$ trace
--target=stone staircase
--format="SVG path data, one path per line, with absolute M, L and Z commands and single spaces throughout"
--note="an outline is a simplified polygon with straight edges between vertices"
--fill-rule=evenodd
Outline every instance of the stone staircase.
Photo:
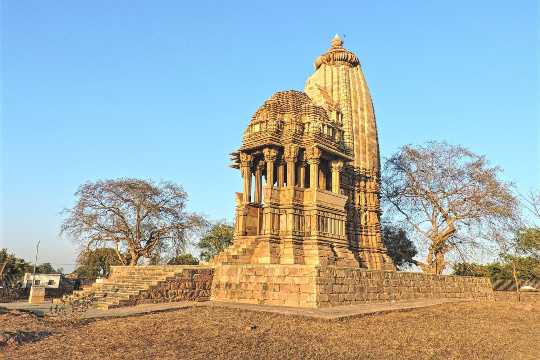
M 64 297 L 64 302 L 72 302 L 76 300 L 93 297 L 94 301 L 94 307 L 107 310 L 107 309 L 132 305 L 133 299 L 140 298 L 142 294 L 160 286 L 160 284 L 165 283 L 183 275 L 186 270 L 193 269 L 194 266 L 171 265 L 169 266 L 116 266 L 112 267 L 110 276 L 101 282 L 97 282 L 80 290 L 75 291 L 70 295 Z
M 249 264 L 254 253 L 256 247 L 259 242 L 257 236 L 244 236 L 242 237 L 236 237 L 231 245 L 224 250 L 208 262 L 211 264 Z

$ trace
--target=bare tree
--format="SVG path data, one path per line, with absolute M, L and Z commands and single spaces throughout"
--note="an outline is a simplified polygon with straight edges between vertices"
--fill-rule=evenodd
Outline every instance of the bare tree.
M 500 169 L 496 167 L 490 167 L 484 156 L 479 156 L 460 146 L 453 146 L 446 143 L 429 142 L 422 146 L 406 145 L 386 161 L 382 179 L 382 197 L 396 216 L 405 223 L 418 235 L 427 241 L 428 251 L 425 262 L 417 262 L 424 272 L 440 275 L 446 266 L 446 256 L 451 250 L 463 255 L 469 250 L 480 245 L 485 240 L 494 241 L 490 237 L 497 225 L 516 215 L 517 201 L 511 190 L 511 185 L 499 179 Z
M 522 200 L 522 206 L 525 211 L 523 218 L 523 223 L 517 234 L 518 241 L 520 245 L 524 250 L 524 252 L 537 258 L 540 259 L 540 191 L 531 191 L 525 196 L 521 196 Z
M 113 246 L 119 259 L 123 264 L 136 265 L 141 257 L 152 257 L 156 248 L 166 242 L 174 248 L 183 248 L 187 245 L 189 233 L 198 229 L 205 224 L 205 220 L 200 216 L 186 211 L 187 194 L 182 187 L 169 182 L 156 183 L 149 181 L 134 179 L 118 179 L 89 182 L 80 186 L 76 194 L 78 199 L 74 207 L 66 210 L 67 215 L 61 227 L 61 233 L 67 234 L 88 248 L 94 248 Z
M 522 197 L 523 202 L 523 206 L 529 213 L 529 215 L 533 218 L 532 222 L 538 224 L 536 227 L 540 227 L 540 191 L 531 190 L 528 194 Z

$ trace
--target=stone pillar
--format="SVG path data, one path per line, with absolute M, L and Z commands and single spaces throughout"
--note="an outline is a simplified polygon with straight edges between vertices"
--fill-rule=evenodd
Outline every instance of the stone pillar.
M 279 159 L 278 162 L 277 186 L 278 188 L 282 188 L 284 187 L 285 177 L 285 164 L 283 161 L 283 159 Z
M 287 166 L 287 188 L 293 188 L 295 184 L 296 179 L 295 178 L 296 162 L 298 154 L 298 146 L 294 144 L 290 144 L 285 147 L 284 156 Z
M 272 187 L 273 187 L 274 181 L 274 163 L 276 159 L 277 155 L 277 151 L 274 149 L 269 148 L 265 148 L 263 151 L 264 159 L 266 163 L 266 180 L 267 186 Z
M 325 170 L 328 170 L 322 167 L 324 166 L 319 166 L 319 188 L 323 190 L 326 190 L 326 180 L 327 174 Z
M 45 302 L 45 287 L 40 285 L 35 285 L 34 282 L 35 281 L 33 277 L 32 278 L 32 285 L 30 289 L 29 299 L 28 300 L 29 304 L 41 304 Z
M 307 155 L 307 159 L 310 166 L 310 189 L 317 189 L 318 187 L 319 168 L 321 152 L 317 147 L 313 147 L 309 149 Z
M 254 202 L 257 203 L 261 203 L 262 201 L 262 171 L 264 168 L 264 161 L 261 161 L 257 163 L 255 173 L 255 197 Z
M 304 161 L 301 161 L 299 164 L 299 185 L 301 188 L 305 188 L 305 167 L 306 165 Z
M 243 203 L 248 204 L 251 200 L 251 170 L 252 156 L 245 153 L 240 153 L 240 164 L 241 172 L 243 179 Z
M 343 161 L 339 160 L 335 160 L 331 162 L 332 180 L 332 192 L 338 194 L 339 194 L 340 190 L 340 172 L 343 167 Z

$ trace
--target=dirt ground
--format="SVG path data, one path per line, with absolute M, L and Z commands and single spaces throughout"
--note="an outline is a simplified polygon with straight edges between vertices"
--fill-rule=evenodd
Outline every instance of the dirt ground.
M 520 303 L 511 301 L 450 303 L 432 307 L 338 321 L 324 321 L 214 307 L 200 307 L 134 317 L 84 322 L 76 321 L 41 319 L 25 313 L 0 311 L 0 342 L 11 334 L 12 338 L 7 345 L 0 347 L 0 358 L 13 359 L 540 359 L 540 304 L 536 297 Z

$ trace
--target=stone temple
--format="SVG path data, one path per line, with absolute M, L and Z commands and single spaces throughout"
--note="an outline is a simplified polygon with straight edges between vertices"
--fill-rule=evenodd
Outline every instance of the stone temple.
M 343 47 L 343 41 L 336 35 L 332 41 L 330 49 L 315 60 L 315 73 L 306 81 L 305 92 L 290 90 L 275 93 L 256 111 L 245 131 L 241 148 L 232 154 L 233 167 L 241 170 L 244 192 L 236 194 L 235 234 L 234 245 L 214 259 L 214 263 L 233 264 L 286 264 L 333 265 L 391 271 L 394 267 L 381 241 L 379 194 L 379 153 L 376 122 L 371 97 L 357 56 Z
M 337 36 L 332 40 L 330 49 L 316 59 L 314 72 L 307 80 L 304 92 L 292 90 L 275 93 L 255 112 L 245 130 L 241 147 L 232 154 L 232 167 L 239 169 L 242 177 L 242 192 L 236 194 L 235 233 L 233 243 L 208 264 L 195 266 L 112 266 L 110 278 L 74 293 L 73 300 L 92 295 L 97 301 L 97 307 L 105 309 L 136 304 L 192 300 L 315 308 L 375 302 L 432 298 L 493 299 L 490 279 L 455 276 L 441 276 L 396 271 L 381 241 L 379 194 L 379 152 L 376 122 L 371 97 L 357 56 L 343 47 L 343 41 Z
M 379 191 L 380 162 L 376 121 L 371 96 L 357 56 L 343 47 L 343 41 L 336 34 L 329 49 L 315 60 L 315 72 L 307 79 L 304 92 L 292 90 L 276 92 L 255 112 L 245 130 L 241 147 L 231 154 L 232 167 L 241 170 L 242 192 L 236 194 L 235 232 L 233 243 L 209 263 L 214 268 L 210 299 L 219 301 L 316 308 L 374 301 L 404 300 L 422 298 L 472 298 L 492 296 L 489 280 L 396 272 L 381 239 Z

